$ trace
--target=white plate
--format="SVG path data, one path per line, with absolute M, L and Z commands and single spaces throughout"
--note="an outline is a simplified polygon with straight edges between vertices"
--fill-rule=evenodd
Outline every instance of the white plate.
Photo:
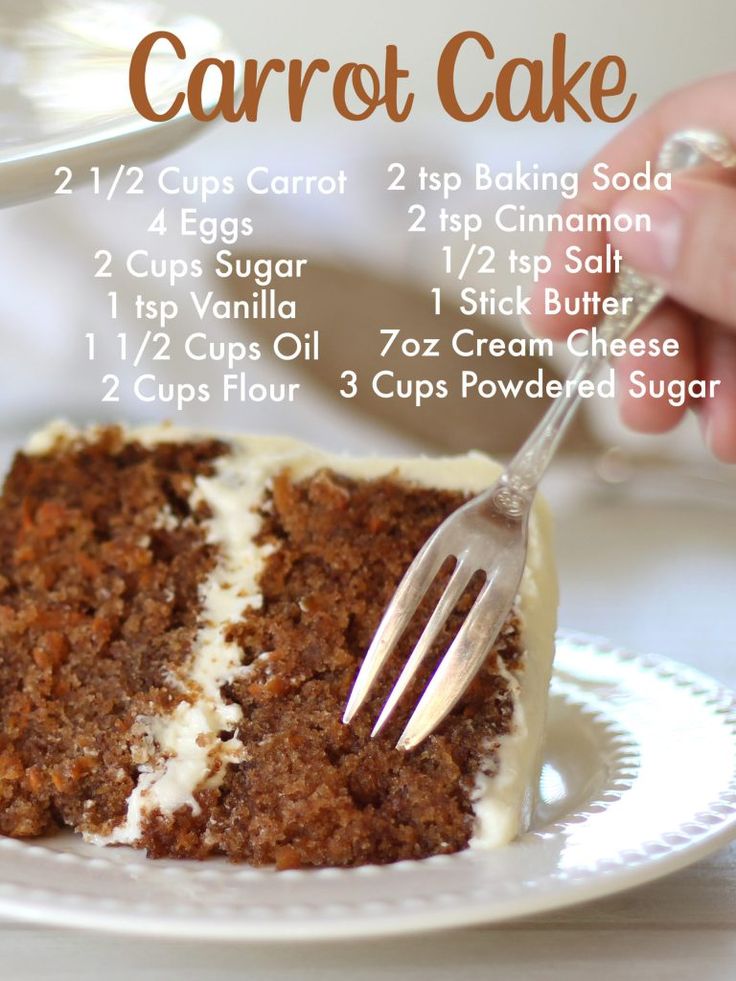
M 131 50 L 137 41 L 159 25 L 148 17 L 157 13 L 146 3 L 111 4 L 100 0 L 79 0 L 74 6 L 50 0 L 39 10 L 24 4 L 6 5 L 0 16 L 0 58 L 6 71 L 0 87 L 0 206 L 5 207 L 54 194 L 64 175 L 55 173 L 58 167 L 72 169 L 75 187 L 91 179 L 90 167 L 120 171 L 111 190 L 112 175 L 103 186 L 120 197 L 135 178 L 135 172 L 125 173 L 129 165 L 142 163 L 170 152 L 202 132 L 202 124 L 190 115 L 188 103 L 176 117 L 164 122 L 146 120 L 131 104 L 128 79 Z M 194 63 L 208 55 L 228 56 L 219 49 L 222 38 L 220 28 L 205 18 L 184 16 L 168 26 L 184 42 L 188 57 L 182 61 L 167 47 L 154 49 L 150 63 L 156 79 L 157 108 L 167 108 L 185 84 Z M 218 99 L 216 86 L 205 84 L 202 100 L 207 113 Z
M 539 808 L 531 831 L 512 845 L 489 853 L 469 852 L 388 866 L 369 866 L 352 870 L 272 871 L 232 866 L 220 861 L 201 863 L 150 860 L 127 848 L 100 850 L 66 834 L 30 843 L 0 837 L 0 912 L 38 922 L 150 935 L 255 941 L 335 938 L 395 934 L 502 920 L 587 900 L 649 881 L 696 860 L 736 836 L 736 695 L 697 671 L 664 659 L 635 655 L 589 639 L 566 636 L 559 638 Z

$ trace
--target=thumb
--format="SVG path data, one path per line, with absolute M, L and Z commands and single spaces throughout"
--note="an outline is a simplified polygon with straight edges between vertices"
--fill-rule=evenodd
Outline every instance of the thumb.
M 736 329 L 736 190 L 718 183 L 681 179 L 667 192 L 632 192 L 622 195 L 612 210 L 615 216 L 649 215 L 651 222 L 651 231 L 611 231 L 610 240 L 623 254 L 624 262 L 661 283 L 671 297 L 700 314 Z

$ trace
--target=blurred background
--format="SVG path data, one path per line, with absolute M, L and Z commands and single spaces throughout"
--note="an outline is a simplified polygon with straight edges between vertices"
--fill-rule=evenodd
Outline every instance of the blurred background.
M 388 163 L 470 172 L 477 159 L 500 169 L 537 162 L 542 169 L 575 170 L 614 134 L 615 127 L 584 123 L 546 124 L 505 123 L 493 114 L 474 124 L 453 123 L 440 111 L 435 91 L 436 59 L 447 40 L 460 30 L 477 29 L 492 39 L 499 62 L 518 55 L 548 59 L 554 32 L 567 32 L 570 61 L 618 53 L 625 59 L 640 113 L 659 96 L 696 78 L 735 68 L 736 6 L 725 0 L 621 0 L 617 3 L 474 0 L 451 4 L 433 0 L 348 4 L 334 0 L 248 2 L 223 0 L 148 3 L 119 0 L 30 0 L 22 5 L 4 3 L 0 18 L 0 204 L 11 198 L 3 164 L 30 148 L 123 122 L 130 111 L 126 71 L 134 44 L 153 26 L 170 26 L 203 52 L 225 50 L 264 60 L 270 57 L 381 62 L 386 44 L 395 43 L 417 99 L 410 119 L 397 126 L 378 115 L 360 124 L 339 118 L 324 86 L 311 89 L 302 124 L 289 122 L 283 83 L 267 87 L 258 124 L 207 125 L 166 159 L 187 173 L 242 177 L 255 164 L 286 174 L 349 173 L 345 197 L 217 197 L 202 213 L 249 215 L 257 231 L 243 246 L 244 255 L 310 257 L 305 276 L 282 291 L 298 301 L 300 328 L 321 330 L 323 359 L 302 369 L 267 360 L 248 367 L 249 379 L 301 381 L 304 395 L 296 405 L 224 406 L 217 400 L 178 412 L 124 398 L 118 406 L 101 404 L 103 370 L 136 373 L 111 361 L 117 331 L 139 338 L 148 326 L 131 316 L 132 298 L 142 285 L 118 274 L 113 281 L 94 279 L 93 253 L 104 247 L 119 257 L 144 246 L 154 254 L 199 257 L 207 248 L 190 240 L 160 240 L 144 231 L 166 199 L 149 186 L 144 198 L 116 198 L 105 204 L 88 189 L 0 209 L 3 273 L 0 279 L 0 455 L 4 463 L 33 429 L 60 415 L 78 423 L 121 419 L 131 423 L 169 418 L 186 425 L 289 434 L 349 452 L 462 452 L 475 447 L 503 457 L 519 445 L 543 407 L 540 403 L 452 401 L 413 406 L 369 398 L 346 402 L 335 395 L 340 371 L 357 364 L 368 372 L 378 367 L 375 340 L 378 327 L 397 325 L 413 336 L 431 336 L 470 324 L 487 335 L 521 333 L 516 321 L 432 316 L 430 288 L 444 281 L 440 235 L 407 235 L 407 207 L 423 195 L 386 193 Z M 668 437 L 636 437 L 621 428 L 612 403 L 587 404 L 546 484 L 557 518 L 563 625 L 672 655 L 736 681 L 736 613 L 731 599 L 736 572 L 733 472 L 706 459 L 693 418 Z M 273 333 L 273 323 L 216 321 L 204 325 L 213 338 L 261 340 Z M 162 380 L 214 381 L 221 367 L 174 362 L 155 366 Z M 462 85 L 475 92 L 489 73 L 485 61 L 468 59 Z M 542 237 L 520 234 L 495 245 L 529 251 L 542 249 Z M 498 375 L 531 375 L 536 364 L 491 364 Z M 464 191 L 453 197 L 452 208 L 478 210 L 478 196 Z M 86 333 L 98 335 L 98 360 L 93 366 L 86 359 Z M 250 282 L 214 286 L 225 296 L 247 295 Z M 178 290 L 146 281 L 146 296 L 175 297 Z M 107 292 L 120 292 L 120 318 L 111 325 Z M 198 319 L 181 314 L 174 331 L 203 329 Z M 553 211 L 557 201 L 537 194 L 525 203 Z M 513 283 L 498 273 L 493 281 L 499 292 Z M 486 194 L 481 207 L 490 212 L 495 198 Z M 547 368 L 563 375 L 563 359 Z

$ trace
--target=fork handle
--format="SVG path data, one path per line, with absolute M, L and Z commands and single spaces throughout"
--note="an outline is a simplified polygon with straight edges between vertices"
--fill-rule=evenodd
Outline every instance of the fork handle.
M 558 447 L 582 399 L 580 392 L 580 384 L 595 377 L 600 365 L 607 360 L 606 354 L 591 352 L 577 362 L 565 381 L 563 391 L 552 403 L 536 427 L 508 465 L 502 477 L 505 492 L 495 504 L 502 504 L 505 510 L 521 513 L 531 504 L 538 485 Z M 605 343 L 604 348 L 614 338 L 625 338 L 640 326 L 665 295 L 664 290 L 628 267 L 623 266 L 616 278 L 612 295 L 618 299 L 631 298 L 628 315 L 608 316 L 598 328 L 598 335 Z
M 592 378 L 606 358 L 605 354 L 591 352 L 577 363 L 567 378 L 563 391 L 550 406 L 536 427 L 505 469 L 498 482 L 484 495 L 492 508 L 515 520 L 523 518 L 529 511 L 539 484 L 581 400 L 580 383 Z M 663 298 L 666 292 L 658 285 L 623 264 L 615 279 L 612 296 L 619 300 L 616 314 L 607 316 L 599 326 L 598 334 L 607 343 L 616 338 L 625 338 L 635 331 Z M 718 134 L 694 130 L 677 133 L 663 145 L 658 158 L 658 170 L 685 170 L 711 162 L 726 167 L 736 167 L 736 153 L 730 143 Z M 632 298 L 628 305 L 621 302 L 626 297 Z

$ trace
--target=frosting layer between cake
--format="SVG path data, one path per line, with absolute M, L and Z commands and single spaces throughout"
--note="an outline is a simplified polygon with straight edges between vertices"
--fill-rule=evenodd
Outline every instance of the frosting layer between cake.
M 198 812 L 198 793 L 221 782 L 230 764 L 243 762 L 248 754 L 235 733 L 243 715 L 239 705 L 223 697 L 223 687 L 254 668 L 242 665 L 242 651 L 228 631 L 249 610 L 259 609 L 262 599 L 257 582 L 275 546 L 257 541 L 262 518 L 258 511 L 279 475 L 287 471 L 294 484 L 325 470 L 358 481 L 390 477 L 419 487 L 473 494 L 485 489 L 498 476 L 499 466 L 480 453 L 450 458 L 354 458 L 322 452 L 286 438 L 225 436 L 229 450 L 214 461 L 214 474 L 197 477 L 190 503 L 193 509 L 205 504 L 209 511 L 204 523 L 208 542 L 216 549 L 217 561 L 200 590 L 200 622 L 190 659 L 178 671 L 179 685 L 187 693 L 171 712 L 139 720 L 143 730 L 140 743 L 149 749 L 136 786 L 129 798 L 126 819 L 106 836 L 91 836 L 96 842 L 138 842 L 147 818 L 155 813 L 172 815 L 184 806 Z M 557 596 L 549 543 L 549 519 L 543 504 L 537 505 L 530 526 L 529 556 L 517 606 L 525 651 L 519 668 L 509 671 L 499 659 L 499 672 L 513 697 L 512 726 L 489 749 L 494 766 L 478 768 L 472 800 L 475 818 L 471 847 L 491 847 L 511 840 L 528 821 L 537 779 L 551 661 Z M 125 439 L 147 446 L 200 439 L 203 435 L 170 427 L 145 427 L 125 432 Z M 81 437 L 78 432 L 56 424 L 31 439 L 27 451 L 41 455 Z M 94 439 L 93 430 L 82 438 Z

